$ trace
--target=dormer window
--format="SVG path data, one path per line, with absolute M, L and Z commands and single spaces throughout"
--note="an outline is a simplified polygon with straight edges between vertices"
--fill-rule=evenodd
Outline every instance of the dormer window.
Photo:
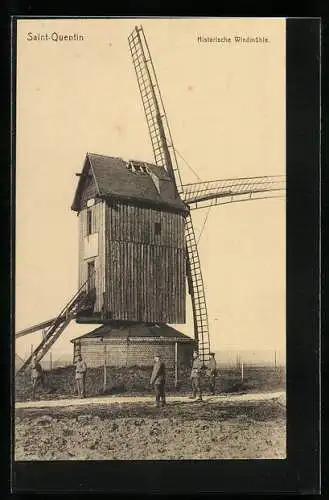
M 130 172 L 139 173 L 149 173 L 149 170 L 146 164 L 132 160 L 130 160 L 127 164 L 127 168 Z
M 132 162 L 130 160 L 127 164 L 127 169 L 131 172 L 135 172 L 135 169 Z

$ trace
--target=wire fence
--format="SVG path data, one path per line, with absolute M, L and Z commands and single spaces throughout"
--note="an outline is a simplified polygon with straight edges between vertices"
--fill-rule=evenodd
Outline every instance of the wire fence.
M 286 381 L 285 358 L 284 353 L 278 350 L 254 351 L 240 350 L 224 350 L 215 352 L 217 371 L 215 378 L 216 392 L 221 393 L 228 393 L 242 390 L 253 391 L 284 390 Z M 149 387 L 149 379 L 152 367 L 139 366 L 129 367 L 103 365 L 90 367 L 87 361 L 88 385 L 90 394 L 95 394 L 99 391 L 133 392 L 144 391 Z M 61 391 L 66 394 L 74 379 L 73 354 L 71 359 L 68 355 L 54 359 L 53 353 L 51 351 L 41 362 L 42 367 L 46 374 L 48 381 L 55 391 Z M 177 374 L 173 369 L 167 369 L 167 386 L 180 391 L 189 391 L 192 358 L 190 363 L 178 366 Z M 201 375 L 202 386 L 206 392 L 210 386 L 211 375 L 209 370 L 204 370 Z
M 215 357 L 219 368 L 235 368 L 240 369 L 242 365 L 249 368 L 256 367 L 270 367 L 274 368 L 285 367 L 286 362 L 285 358 L 285 354 L 282 350 L 276 349 L 270 349 L 266 350 L 224 350 L 215 352 Z
M 233 369 L 241 371 L 242 367 L 245 369 L 258 368 L 262 367 L 267 368 L 284 368 L 286 363 L 285 354 L 282 350 L 276 349 L 268 349 L 266 350 L 229 350 L 215 351 L 215 357 L 218 369 Z M 68 356 L 56 358 L 53 355 L 52 350 L 41 362 L 43 369 L 50 370 L 61 367 L 66 367 L 73 364 L 73 353 L 71 358 Z
M 48 359 L 41 361 L 41 365 L 44 370 L 50 370 L 62 367 L 70 366 L 74 363 L 73 362 L 72 360 L 57 360 L 53 361 Z

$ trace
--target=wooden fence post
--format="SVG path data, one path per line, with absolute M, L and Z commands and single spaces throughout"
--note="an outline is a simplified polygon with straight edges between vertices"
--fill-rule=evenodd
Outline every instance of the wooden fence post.
M 177 388 L 178 382 L 178 343 L 176 340 L 175 345 L 175 388 Z
M 239 370 L 240 367 L 240 356 L 239 351 L 236 356 L 236 365 Z
M 243 382 L 244 378 L 244 364 L 242 360 L 241 365 L 241 382 Z
M 103 392 L 107 391 L 106 390 L 107 380 L 107 374 L 106 357 L 106 345 L 104 345 L 104 373 L 103 388 Z

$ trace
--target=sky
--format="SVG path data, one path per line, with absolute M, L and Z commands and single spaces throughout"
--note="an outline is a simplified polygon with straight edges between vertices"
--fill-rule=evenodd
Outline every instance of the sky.
M 202 180 L 209 180 L 285 173 L 285 21 L 278 19 L 128 19 L 19 20 L 17 29 L 16 230 L 16 296 L 15 313 L 16 331 L 56 316 L 78 289 L 78 222 L 76 214 L 70 210 L 78 180 L 74 173 L 80 172 L 87 152 L 153 162 L 152 151 L 127 39 L 136 24 L 143 24 L 167 113 L 175 146 Z M 238 349 L 272 349 L 285 350 L 285 202 L 283 198 L 230 204 L 211 208 L 199 242 L 199 250 L 206 291 L 211 343 L 213 350 Z M 71 339 L 90 331 L 93 327 L 72 322 L 52 348 L 53 359 L 72 353 Z M 268 44 L 198 43 L 197 36 L 233 36 L 268 36 Z M 16 340 L 16 352 L 24 358 L 41 340 L 41 333 L 36 333 Z M 84 41 L 27 40 L 33 34 L 83 34 Z M 187 324 L 173 326 L 193 337 L 192 309 L 187 295 Z M 183 183 L 196 182 L 198 177 L 178 157 Z M 192 212 L 197 239 L 207 213 L 206 209 Z

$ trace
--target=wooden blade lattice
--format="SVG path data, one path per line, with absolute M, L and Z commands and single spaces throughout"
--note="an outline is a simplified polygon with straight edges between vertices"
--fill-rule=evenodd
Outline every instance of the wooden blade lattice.
M 147 123 L 154 155 L 155 163 L 166 168 L 176 187 L 177 194 L 182 196 L 183 192 L 182 182 L 166 113 L 147 42 L 142 27 L 136 27 L 129 37 L 128 40 Z M 195 336 L 202 361 L 206 361 L 209 356 L 210 344 L 205 294 L 198 252 L 191 218 L 189 214 L 186 219 L 185 229 L 187 265 L 187 275 L 192 303 Z
M 162 98 L 146 38 L 142 27 L 136 27 L 128 38 L 129 45 L 135 70 L 149 133 L 153 150 L 154 158 L 156 165 L 165 167 L 171 177 L 175 182 L 178 193 L 182 193 L 182 184 L 175 151 L 167 118 L 163 103 Z
M 274 176 L 269 176 L 231 179 L 202 182 L 184 185 L 184 192 L 182 197 L 189 206 L 191 210 L 203 208 L 227 203 L 275 197 L 283 197 L 286 186 L 285 175 L 276 175 Z
M 189 214 L 186 218 L 185 227 L 187 254 L 187 272 L 189 292 L 191 296 L 193 313 L 195 338 L 197 342 L 199 355 L 203 362 L 205 362 L 209 359 L 210 349 L 210 342 L 207 310 L 204 285 L 202 276 L 201 267 L 195 234 L 194 231 L 191 217 Z

